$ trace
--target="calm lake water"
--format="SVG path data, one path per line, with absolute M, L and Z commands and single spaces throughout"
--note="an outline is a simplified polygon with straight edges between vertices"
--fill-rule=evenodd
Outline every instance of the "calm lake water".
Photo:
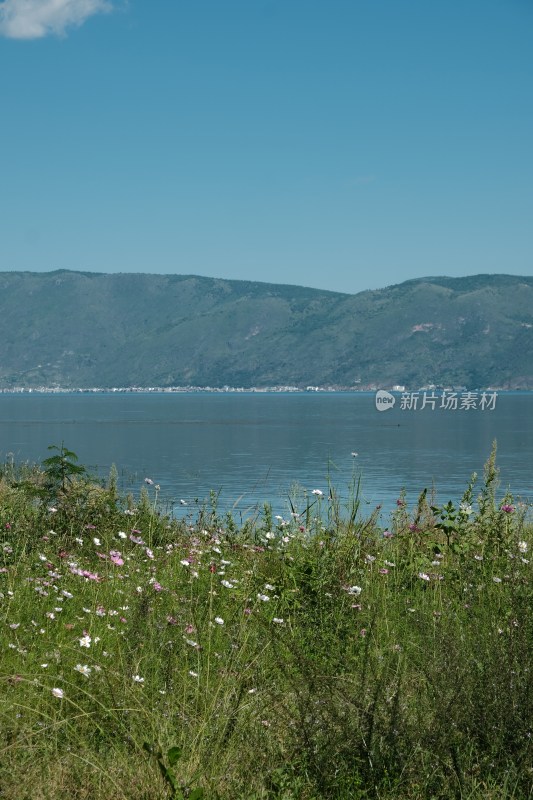
M 415 502 L 422 488 L 436 484 L 438 502 L 459 499 L 473 471 L 481 475 L 493 441 L 497 439 L 502 494 L 509 485 L 516 496 L 533 501 L 533 393 L 499 393 L 494 410 L 400 409 L 399 398 L 394 409 L 379 413 L 371 393 L 321 394 L 219 394 L 197 393 L 193 394 L 136 394 L 0 395 L 0 461 L 13 454 L 16 461 L 38 462 L 49 455 L 47 445 L 62 443 L 78 454 L 80 462 L 106 477 L 113 462 L 118 468 L 123 488 L 137 493 L 147 476 L 160 485 L 163 501 L 178 504 L 177 514 L 187 513 L 212 490 L 220 492 L 219 507 L 248 517 L 255 506 L 269 500 L 277 513 L 288 513 L 288 495 L 318 488 L 326 493 L 328 476 L 340 495 L 347 499 L 353 478 L 361 475 L 364 506 L 367 511 L 382 503 L 384 525 L 403 486 L 410 504 Z M 188 503 L 187 509 L 178 505 L 181 498 Z

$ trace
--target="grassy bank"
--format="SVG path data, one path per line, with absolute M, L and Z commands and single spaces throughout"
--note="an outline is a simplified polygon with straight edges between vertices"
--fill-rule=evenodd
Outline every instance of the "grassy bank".
M 158 514 L 158 488 L 149 484 L 138 501 L 119 495 L 113 474 L 104 488 L 77 471 L 73 456 L 60 449 L 41 469 L 6 465 L 0 472 L 0 527 L 2 538 L 0 570 L 1 650 L 0 797 L 10 800 L 204 798 L 208 799 L 435 798 L 530 798 L 532 791 L 533 681 L 531 662 L 533 591 L 530 558 L 533 534 L 525 506 L 498 494 L 494 453 L 478 486 L 468 486 L 460 508 L 431 508 L 424 494 L 413 510 L 400 497 L 388 530 L 358 516 L 356 499 L 349 511 L 339 509 L 334 497 L 310 492 L 303 506 L 284 518 L 272 518 L 269 509 L 242 528 L 208 504 L 194 519 L 178 521 Z

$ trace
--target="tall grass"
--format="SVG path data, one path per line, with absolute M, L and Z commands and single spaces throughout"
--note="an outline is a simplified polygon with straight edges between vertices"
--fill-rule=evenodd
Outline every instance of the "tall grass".
M 349 509 L 341 509 L 332 486 L 324 495 L 309 493 L 301 511 L 295 506 L 285 519 L 273 518 L 269 507 L 254 522 L 238 526 L 231 517 L 218 517 L 216 499 L 195 518 L 180 521 L 160 514 L 157 488 L 150 485 L 137 503 L 118 494 L 114 475 L 105 488 L 80 475 L 52 486 L 46 471 L 7 464 L 0 476 L 0 634 L 0 797 L 12 800 L 79 798 L 150 800 L 169 797 L 266 799 L 377 798 L 533 798 L 532 740 L 533 732 L 531 529 L 527 506 L 498 495 L 494 451 L 478 491 L 472 480 L 459 507 L 436 507 L 424 492 L 412 510 L 400 496 L 388 530 L 360 517 L 356 487 Z

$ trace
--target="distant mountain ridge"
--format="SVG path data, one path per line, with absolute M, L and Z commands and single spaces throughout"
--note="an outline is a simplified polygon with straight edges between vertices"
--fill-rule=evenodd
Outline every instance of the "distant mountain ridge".
M 75 388 L 130 386 L 223 386 L 264 387 L 273 385 L 359 387 L 403 385 L 413 388 L 428 384 L 533 389 L 533 277 L 505 275 L 477 275 L 461 278 L 437 277 L 415 279 L 381 289 L 351 295 L 296 286 L 208 278 L 191 275 L 109 274 L 61 270 L 47 273 L 0 272 L 0 388 L 52 386 Z

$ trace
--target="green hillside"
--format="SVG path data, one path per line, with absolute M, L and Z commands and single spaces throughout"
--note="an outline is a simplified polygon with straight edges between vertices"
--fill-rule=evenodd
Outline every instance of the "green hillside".
M 76 387 L 109 386 L 268 386 L 275 385 L 358 386 L 403 384 L 411 388 L 426 384 L 533 388 L 533 278 L 504 275 L 480 275 L 463 278 L 432 278 L 413 280 L 378 290 L 350 295 L 294 286 L 224 280 L 185 275 L 105 274 L 61 271 L 45 273 L 0 272 L 0 388 L 48 386 Z

